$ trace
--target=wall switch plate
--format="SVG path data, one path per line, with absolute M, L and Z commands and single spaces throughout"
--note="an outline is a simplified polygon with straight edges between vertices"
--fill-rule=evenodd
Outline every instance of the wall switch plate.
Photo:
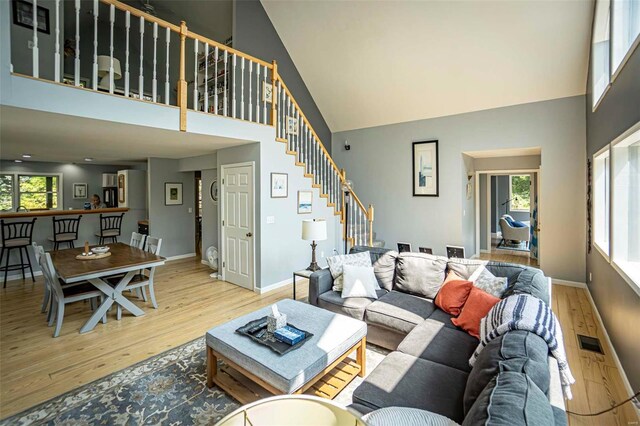
M 34 45 L 34 44 L 32 40 L 28 40 L 27 46 L 28 44 L 28 49 L 33 49 Z
M 193 208 L 188 208 L 188 213 L 192 213 L 193 212 Z
M 593 273 L 589 272 L 589 282 L 592 282 L 592 274 Z
M 267 216 L 266 221 L 267 224 L 274 224 L 275 222 L 275 216 Z

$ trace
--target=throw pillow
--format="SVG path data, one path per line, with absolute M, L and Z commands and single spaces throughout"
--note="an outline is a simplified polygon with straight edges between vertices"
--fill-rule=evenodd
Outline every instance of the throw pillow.
M 521 228 L 528 227 L 528 225 L 520 221 L 516 220 L 515 219 L 512 223 L 512 226 L 516 228 Z
M 500 299 L 490 294 L 485 292 L 477 287 L 473 286 L 458 318 L 451 318 L 453 324 L 463 329 L 473 336 L 479 339 L 480 325 L 481 319 L 485 317 L 494 305 L 498 303 Z
M 445 278 L 446 259 L 441 257 L 422 253 L 404 252 L 398 255 L 396 267 L 394 290 L 406 293 L 413 294 L 431 299 L 434 299 L 442 286 Z
M 484 265 L 475 271 L 469 278 L 469 281 L 473 282 L 474 286 L 496 297 L 501 298 L 508 287 L 508 279 L 505 277 L 495 277 Z
M 473 285 L 471 281 L 464 280 L 454 272 L 451 271 L 437 295 L 434 302 L 440 309 L 454 316 L 458 316 L 468 297 Z
M 343 283 L 342 298 L 365 297 L 363 298 L 377 299 L 376 289 L 377 283 L 373 267 L 364 267 L 345 264 L 343 267 Z
M 342 292 L 343 280 L 343 266 L 346 264 L 358 266 L 372 267 L 370 252 L 361 252 L 345 255 L 339 255 L 328 257 L 327 262 L 334 281 L 333 290 L 338 292 Z
M 386 407 L 370 412 L 362 417 L 368 426 L 413 426 L 417 425 L 430 426 L 456 426 L 459 424 L 452 420 L 439 414 L 424 410 L 406 407 Z

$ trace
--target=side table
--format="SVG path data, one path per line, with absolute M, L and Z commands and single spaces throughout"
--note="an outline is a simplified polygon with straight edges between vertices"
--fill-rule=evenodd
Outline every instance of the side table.
M 293 272 L 293 300 L 296 300 L 296 277 L 309 279 L 312 273 L 316 271 L 313 271 L 306 269 L 305 269 Z

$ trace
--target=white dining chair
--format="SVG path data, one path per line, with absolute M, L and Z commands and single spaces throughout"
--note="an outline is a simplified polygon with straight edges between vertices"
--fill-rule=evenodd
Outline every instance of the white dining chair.
M 143 249 L 145 244 L 145 235 L 137 232 L 132 232 L 130 243 L 130 246 L 135 247 L 141 249 Z

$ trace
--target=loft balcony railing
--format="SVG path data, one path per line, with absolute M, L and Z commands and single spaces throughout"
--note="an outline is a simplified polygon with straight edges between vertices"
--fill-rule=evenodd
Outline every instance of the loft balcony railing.
M 39 47 L 37 26 L 34 26 L 32 40 L 32 77 L 42 81 L 40 61 L 47 55 L 53 55 L 53 82 L 81 89 L 116 95 L 151 103 L 177 107 L 179 111 L 180 131 L 187 131 L 187 111 L 193 111 L 276 127 L 276 140 L 286 145 L 286 153 L 295 156 L 296 165 L 304 167 L 306 177 L 312 179 L 312 184 L 340 218 L 343 225 L 343 237 L 347 245 L 373 245 L 373 206 L 366 208 L 349 185 L 344 171 L 338 168 L 279 74 L 276 61 L 267 62 L 237 50 L 229 46 L 190 31 L 185 21 L 178 25 L 165 21 L 116 0 L 100 0 L 65 2 L 66 7 L 73 5 L 75 20 L 75 34 L 65 46 L 61 46 L 61 0 L 55 0 L 54 21 L 55 42 L 53 52 L 43 50 Z M 92 37 L 92 49 L 90 57 L 81 56 L 81 37 Z M 68 74 L 63 68 L 63 58 L 71 54 L 73 61 L 72 69 Z M 33 22 L 37 22 L 38 0 L 33 0 Z M 90 15 L 93 31 L 85 31 L 87 11 Z M 104 31 L 108 34 L 108 44 L 98 40 L 105 40 Z

